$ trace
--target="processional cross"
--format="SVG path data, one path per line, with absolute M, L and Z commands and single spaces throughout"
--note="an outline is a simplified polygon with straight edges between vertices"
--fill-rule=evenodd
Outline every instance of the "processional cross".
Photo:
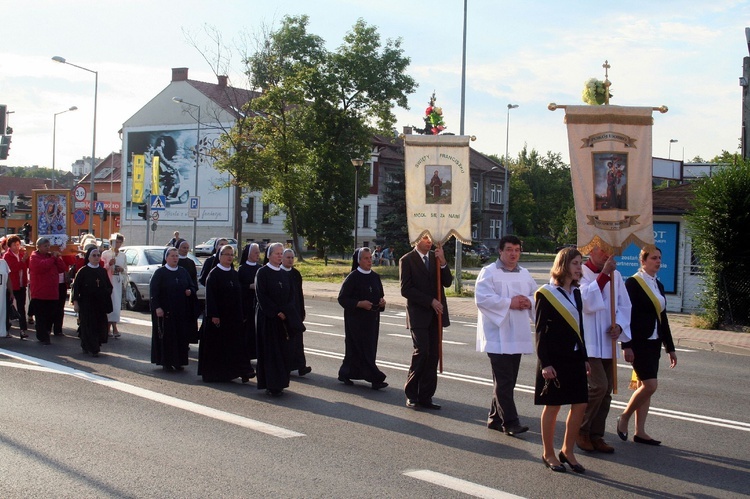
M 605 70 L 605 79 L 603 83 L 603 84 L 605 88 L 605 105 L 609 105 L 609 96 L 610 98 L 609 89 L 611 83 L 608 79 L 608 69 L 612 67 L 608 64 L 608 60 L 605 60 L 605 62 L 602 66 Z

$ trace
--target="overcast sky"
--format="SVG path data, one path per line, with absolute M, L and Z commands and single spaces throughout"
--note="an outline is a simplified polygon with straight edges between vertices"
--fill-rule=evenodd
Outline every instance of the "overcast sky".
M 244 45 L 264 26 L 277 26 L 284 15 L 309 14 L 309 31 L 324 38 L 334 50 L 359 17 L 378 28 L 382 39 L 402 37 L 405 54 L 412 60 L 408 71 L 420 86 L 410 98 L 410 110 L 397 109 L 398 127 L 422 124 L 423 111 L 434 89 L 450 132 L 459 133 L 463 0 L 266 0 L 165 1 L 53 0 L 0 0 L 0 104 L 7 104 L 14 133 L 9 159 L 2 164 L 13 166 L 52 166 L 53 114 L 77 105 L 78 110 L 57 116 L 57 168 L 69 169 L 72 162 L 92 153 L 94 75 L 50 60 L 55 55 L 99 73 L 96 155 L 101 158 L 122 148 L 118 133 L 123 123 L 170 83 L 172 67 L 189 67 L 191 79 L 216 82 L 210 66 L 186 38 L 188 32 L 204 46 L 211 45 L 203 27 L 218 28 L 227 43 Z M 614 105 L 669 106 L 668 114 L 654 113 L 653 156 L 667 157 L 670 138 L 679 140 L 671 148 L 672 158 L 689 160 L 698 155 L 708 159 L 724 150 L 737 151 L 740 135 L 742 58 L 749 55 L 743 28 L 750 22 L 750 5 L 747 1 L 715 0 L 592 2 L 565 0 L 510 1 L 468 0 L 467 76 L 465 133 L 478 137 L 472 146 L 483 153 L 505 155 L 507 104 L 519 104 L 510 114 L 509 154 L 514 157 L 525 144 L 543 153 L 557 152 L 568 162 L 567 139 L 563 111 L 548 112 L 547 103 L 579 104 L 584 81 L 593 76 L 603 80 L 603 62 L 609 60 Z M 229 76 L 234 86 L 246 86 L 239 57 L 235 56 Z

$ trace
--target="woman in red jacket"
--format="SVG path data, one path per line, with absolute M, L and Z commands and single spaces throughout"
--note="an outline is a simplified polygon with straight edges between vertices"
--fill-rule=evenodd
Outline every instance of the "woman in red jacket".
M 41 237 L 37 240 L 36 249 L 31 255 L 29 259 L 30 289 L 31 301 L 30 307 L 33 307 L 36 319 L 36 335 L 41 344 L 50 345 L 50 334 L 53 324 L 56 306 L 59 296 L 59 273 L 65 272 L 67 268 L 58 251 L 50 251 L 50 240 L 46 237 Z

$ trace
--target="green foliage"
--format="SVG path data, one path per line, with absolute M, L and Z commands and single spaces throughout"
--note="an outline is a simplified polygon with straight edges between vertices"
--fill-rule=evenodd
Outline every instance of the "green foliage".
M 509 200 L 509 217 L 513 224 L 514 232 L 521 237 L 532 236 L 550 241 L 554 245 L 566 242 L 570 237 L 570 209 L 574 207 L 569 165 L 563 163 L 561 154 L 549 152 L 542 158 L 536 150 L 528 151 L 525 146 L 518 156 L 517 161 L 509 165 L 511 173 Z M 564 235 L 564 227 L 568 225 L 568 235 Z
M 390 130 L 395 122 L 394 106 L 407 107 L 407 95 L 414 92 L 416 83 L 405 73 L 410 60 L 402 55 L 401 40 L 381 42 L 376 28 L 359 19 L 334 52 L 326 50 L 323 38 L 307 32 L 308 16 L 286 16 L 279 29 L 266 35 L 256 52 L 246 59 L 246 72 L 253 87 L 263 90 L 261 96 L 250 101 L 243 110 L 245 115 L 230 131 L 222 136 L 217 168 L 233 171 L 238 184 L 263 191 L 263 200 L 274 204 L 287 215 L 286 226 L 296 243 L 298 236 L 304 236 L 309 244 L 323 251 L 342 251 L 348 246 L 354 212 L 354 171 L 350 158 L 369 156 L 369 140 L 374 130 Z M 360 196 L 367 196 L 367 175 L 360 175 Z
M 686 216 L 693 243 L 693 247 L 705 271 L 706 287 L 704 294 L 704 303 L 709 321 L 715 324 L 750 324 L 750 233 L 747 229 L 750 225 L 750 162 L 740 161 L 719 170 L 711 177 L 703 179 L 695 188 L 694 210 Z
M 379 240 L 384 244 L 393 245 L 395 249 L 395 254 L 399 257 L 411 250 L 409 243 L 406 210 L 405 179 L 405 175 L 403 170 L 393 170 L 390 181 L 384 184 L 383 204 L 388 210 L 385 214 L 381 214 L 377 223 L 377 232 Z

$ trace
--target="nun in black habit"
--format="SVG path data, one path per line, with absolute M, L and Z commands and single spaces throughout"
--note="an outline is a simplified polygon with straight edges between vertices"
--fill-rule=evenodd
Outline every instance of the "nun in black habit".
M 188 298 L 188 308 L 187 312 L 190 318 L 187 326 L 189 330 L 187 335 L 190 343 L 198 343 L 199 337 L 197 320 L 203 311 L 198 301 L 197 297 L 198 281 L 196 264 L 188 255 L 190 249 L 190 245 L 185 239 L 178 239 L 175 243 L 175 248 L 177 248 L 179 255 L 178 266 L 187 270 L 195 287 L 196 291 Z
M 295 306 L 289 271 L 283 271 L 281 267 L 283 247 L 282 243 L 274 243 L 269 246 L 267 254 L 268 260 L 267 264 L 259 269 L 256 275 L 256 325 L 258 361 L 257 366 L 258 381 L 257 385 L 258 389 L 265 389 L 271 395 L 278 395 L 289 386 L 289 369 L 287 361 L 290 335 L 304 332 L 304 326 Z
M 197 286 L 187 270 L 179 265 L 179 254 L 176 248 L 171 247 L 165 250 L 165 264 L 154 272 L 149 286 L 152 321 L 151 363 L 162 366 L 166 371 L 175 370 L 181 371 L 188 364 L 189 336 L 191 329 L 195 327 L 195 321 L 191 315 L 192 301 L 197 291 Z
M 348 275 L 341 288 L 337 301 L 344 309 L 345 341 L 345 356 L 337 378 L 346 385 L 353 385 L 352 379 L 361 379 L 371 383 L 373 389 L 380 389 L 389 386 L 385 381 L 386 375 L 376 367 L 376 361 L 379 331 L 379 318 L 386 305 L 382 283 L 379 275 L 372 270 L 373 255 L 369 248 L 365 247 L 357 250 L 353 256 L 352 272 Z
M 198 280 L 203 286 L 206 286 L 207 279 L 209 274 L 214 267 L 219 263 L 219 259 L 217 253 L 222 246 L 228 244 L 228 240 L 224 238 L 219 239 L 215 240 L 214 245 L 211 256 L 206 259 L 202 267 L 201 274 Z
M 92 244 L 87 250 L 85 256 L 86 263 L 76 274 L 71 292 L 71 300 L 75 310 L 79 316 L 81 345 L 83 352 L 98 356 L 101 344 L 107 343 L 108 335 L 108 323 L 107 314 L 112 312 L 111 292 L 113 288 L 106 270 L 99 265 L 100 253 L 98 248 Z
M 290 277 L 295 307 L 300 318 L 304 322 L 306 315 L 304 301 L 303 286 L 302 288 L 303 280 L 301 273 L 294 267 L 295 254 L 292 249 L 288 248 L 283 250 L 282 255 L 282 269 L 290 274 Z M 304 351 L 304 342 L 303 333 L 300 331 L 290 335 L 289 354 L 288 365 L 290 372 L 296 370 L 300 376 L 304 376 L 312 371 L 311 367 L 306 365 L 306 359 Z
M 243 330 L 246 334 L 248 351 L 247 352 L 248 359 L 257 359 L 255 321 L 255 308 L 257 302 L 255 288 L 255 277 L 261 266 L 259 262 L 260 256 L 260 250 L 258 244 L 253 243 L 246 246 L 243 251 L 241 260 L 242 262 L 238 270 L 238 276 L 240 283 L 240 288 L 242 301 L 243 321 Z
M 241 378 L 243 383 L 255 376 L 247 354 L 247 339 L 242 327 L 243 320 L 239 280 L 237 272 L 232 265 L 234 250 L 232 246 L 224 245 L 218 250 L 218 263 L 210 273 L 206 282 L 206 312 L 204 320 L 204 329 L 199 346 L 199 358 L 198 373 L 207 382 L 215 382 L 230 381 L 236 378 Z

